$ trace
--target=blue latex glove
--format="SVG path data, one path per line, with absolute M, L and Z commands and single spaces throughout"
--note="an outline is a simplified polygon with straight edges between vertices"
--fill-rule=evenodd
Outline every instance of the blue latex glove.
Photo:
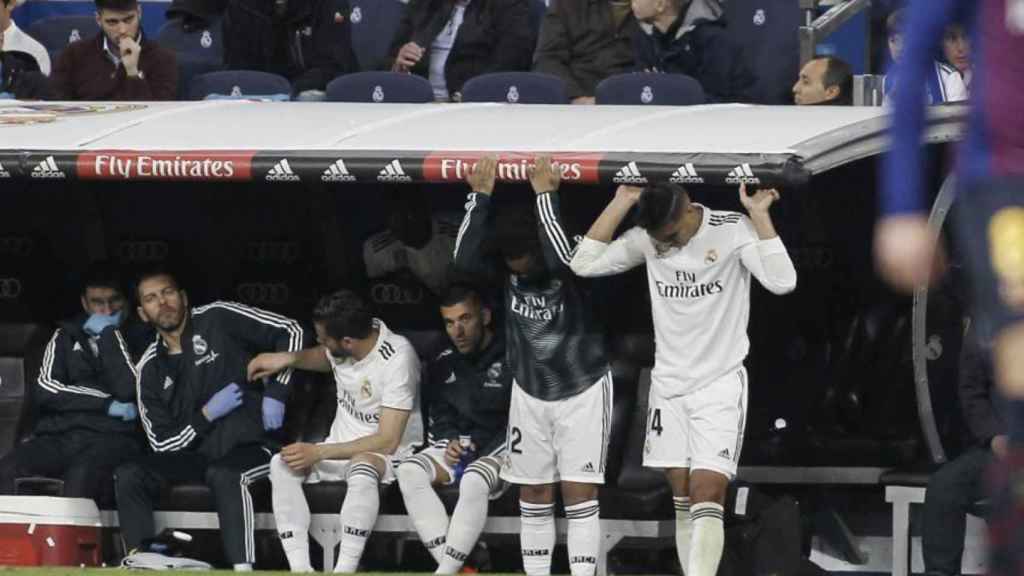
M 279 429 L 283 424 L 285 412 L 285 404 L 278 400 L 264 395 L 262 403 L 262 413 L 264 429 L 268 431 Z
M 135 405 L 136 404 L 117 401 L 116 400 L 111 402 L 107 412 L 109 416 L 121 419 L 126 422 L 135 420 L 137 416 L 137 409 Z
M 236 383 L 230 383 L 211 397 L 205 405 L 203 410 L 207 419 L 212 422 L 226 415 L 242 405 L 242 391 Z
M 109 326 L 119 326 L 122 316 L 122 311 L 119 311 L 112 315 L 92 314 L 86 322 L 83 327 L 86 332 L 94 336 L 101 334 L 103 330 Z

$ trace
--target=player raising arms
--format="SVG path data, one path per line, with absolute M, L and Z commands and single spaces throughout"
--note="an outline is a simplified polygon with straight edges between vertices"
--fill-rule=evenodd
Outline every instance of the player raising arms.
M 751 274 L 770 292 L 783 295 L 796 287 L 796 271 L 768 215 L 771 204 L 779 198 L 777 190 L 759 190 L 751 197 L 741 184 L 739 198 L 750 215 L 712 210 L 691 201 L 685 189 L 675 184 L 658 184 L 643 188 L 622 186 L 578 246 L 570 267 L 580 276 L 591 277 L 618 274 L 646 262 L 650 289 L 656 341 L 656 357 L 651 379 L 644 466 L 664 469 L 673 491 L 676 514 L 676 543 L 680 562 L 687 576 L 715 576 L 724 545 L 723 508 L 727 486 L 736 473 L 746 413 L 747 375 L 743 362 L 750 346 L 746 331 L 749 317 Z M 638 225 L 612 241 L 616 228 L 636 204 Z
M 501 475 L 504 480 L 520 485 L 521 539 L 524 569 L 531 576 L 551 574 L 551 554 L 555 541 L 554 502 L 555 482 L 560 482 L 568 525 L 567 545 L 572 576 L 593 576 L 600 547 L 598 486 L 603 483 L 612 401 L 611 372 L 604 353 L 603 336 L 569 266 L 573 251 L 559 222 L 559 168 L 549 157 L 539 156 L 527 173 L 536 196 L 533 210 L 518 210 L 508 207 L 498 211 L 494 237 L 504 264 L 504 289 L 507 365 L 514 373 L 508 427 L 507 457 Z M 454 254 L 455 268 L 463 272 L 487 273 L 481 249 L 487 230 L 497 164 L 495 157 L 481 159 L 466 178 L 472 188 Z

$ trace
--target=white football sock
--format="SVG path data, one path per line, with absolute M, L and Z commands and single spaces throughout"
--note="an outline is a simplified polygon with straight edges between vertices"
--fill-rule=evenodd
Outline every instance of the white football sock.
M 703 502 L 692 505 L 691 514 L 693 529 L 689 561 L 685 576 L 715 576 L 721 557 L 724 545 L 724 511 L 721 504 L 710 502 Z
M 555 543 L 555 531 L 554 504 L 532 504 L 520 500 L 521 520 L 521 532 L 520 536 L 524 570 L 528 576 L 550 576 L 552 551 Z
M 432 486 L 434 474 L 434 464 L 427 456 L 415 456 L 403 462 L 397 469 L 398 481 L 407 512 L 421 540 L 428 551 L 439 564 L 443 558 L 449 522 L 445 507 Z
M 690 497 L 673 497 L 675 512 L 676 523 L 675 534 L 675 539 L 680 566 L 684 571 L 688 569 L 688 564 L 693 528 L 690 507 Z
M 487 520 L 489 500 L 489 496 L 499 481 L 498 472 L 480 461 L 476 461 L 468 466 L 461 480 L 458 501 L 450 524 L 445 552 L 437 570 L 436 574 L 457 574 L 462 567 L 466 559 L 472 551 Z
M 333 572 L 350 573 L 356 572 L 368 538 L 376 521 L 379 510 L 379 474 L 373 465 L 363 462 L 350 465 L 347 476 L 347 493 L 341 509 L 341 520 L 342 530 L 339 556 Z
M 272 503 L 276 526 L 290 567 L 293 572 L 311 572 L 308 532 L 310 521 L 310 512 L 302 487 L 305 476 L 292 471 L 278 454 L 273 457 L 270 464 L 269 476 L 272 487 Z
M 564 507 L 568 525 L 567 542 L 571 576 L 594 576 L 601 544 L 599 505 L 598 500 L 590 500 Z

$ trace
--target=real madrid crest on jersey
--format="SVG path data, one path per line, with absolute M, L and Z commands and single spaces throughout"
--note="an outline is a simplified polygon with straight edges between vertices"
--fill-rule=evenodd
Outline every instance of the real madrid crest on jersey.
M 488 379 L 492 380 L 496 380 L 500 378 L 502 372 L 503 366 L 502 362 L 495 362 L 488 368 L 487 375 Z
M 704 260 L 706 264 L 711 264 L 715 263 L 718 259 L 718 252 L 714 249 L 709 249 L 706 254 Z
M 360 390 L 361 398 L 365 400 L 371 398 L 373 395 L 373 388 L 369 380 L 364 378 L 361 385 Z
M 193 351 L 195 355 L 200 356 L 204 355 L 208 350 L 208 345 L 204 339 L 199 334 L 195 334 L 192 338 Z

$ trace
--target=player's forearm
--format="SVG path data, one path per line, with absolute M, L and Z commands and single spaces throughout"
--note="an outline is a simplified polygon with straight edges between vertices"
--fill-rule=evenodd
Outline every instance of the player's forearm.
M 373 434 L 348 442 L 319 444 L 320 455 L 323 460 L 347 460 L 361 453 L 371 452 L 388 455 L 393 454 L 398 448 L 399 440 L 378 433 Z
M 778 236 L 773 224 L 770 214 L 766 211 L 756 211 L 749 214 L 751 222 L 759 240 L 767 240 Z
M 600 242 L 607 243 L 611 242 L 615 232 L 633 205 L 633 203 L 619 195 L 616 195 L 603 211 L 592 225 L 586 234 L 587 237 Z
M 318 346 L 301 350 L 289 353 L 290 357 L 290 367 L 301 370 L 330 373 L 331 371 L 331 366 L 328 360 L 326 351 L 323 346 Z

